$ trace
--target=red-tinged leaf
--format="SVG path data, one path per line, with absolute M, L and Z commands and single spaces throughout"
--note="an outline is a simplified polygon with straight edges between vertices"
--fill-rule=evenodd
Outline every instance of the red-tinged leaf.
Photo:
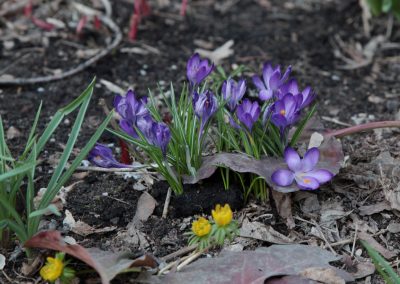
M 83 29 L 86 25 L 87 21 L 87 16 L 85 15 L 83 16 L 82 16 L 78 23 L 77 27 L 76 28 L 76 34 L 79 35 L 82 33 Z
M 253 251 L 249 251 L 235 252 L 225 251 L 215 258 L 203 258 L 185 267 L 178 272 L 171 272 L 165 276 L 158 277 L 154 276 L 147 276 L 150 283 L 161 283 L 165 284 L 176 283 L 207 283 L 220 284 L 224 283 L 237 284 L 245 284 L 250 283 L 254 284 L 269 283 L 294 283 L 292 282 L 264 282 L 268 279 L 278 276 L 298 276 L 304 271 L 310 268 L 328 268 L 337 271 L 336 276 L 340 276 L 344 282 L 349 282 L 354 281 L 353 277 L 348 273 L 330 266 L 330 262 L 339 260 L 341 257 L 336 256 L 330 252 L 318 247 L 297 245 L 273 245 L 267 248 L 263 247 Z M 314 283 L 301 281 L 296 283 Z
M 42 20 L 37 18 L 33 16 L 31 16 L 31 19 L 34 24 L 38 27 L 44 30 L 49 31 L 53 30 L 54 29 L 54 25 Z
M 285 193 L 298 191 L 299 189 L 295 183 L 287 187 L 281 187 L 272 182 L 271 175 L 278 169 L 288 167 L 282 158 L 265 157 L 259 160 L 244 154 L 234 153 L 220 153 L 215 155 L 204 158 L 202 164 L 195 177 L 189 176 L 184 176 L 184 182 L 190 184 L 196 183 L 200 180 L 210 177 L 216 170 L 220 166 L 228 167 L 234 171 L 242 173 L 253 173 L 263 177 L 269 186 L 273 189 L 279 192 Z M 341 144 L 337 139 L 330 137 L 323 142 L 319 148 L 320 152 L 320 159 L 315 169 L 326 169 L 335 174 L 339 173 L 344 156 Z
M 119 139 L 119 143 L 121 148 L 121 153 L 120 162 L 124 164 L 130 165 L 132 162 L 132 160 L 130 156 L 129 149 L 126 143 L 121 139 Z
M 147 1 L 148 0 L 138 0 L 141 2 L 140 5 L 141 11 L 141 15 L 146 16 L 150 15 L 151 11 L 150 7 Z
M 182 0 L 181 5 L 180 14 L 181 16 L 185 16 L 186 15 L 187 5 L 188 0 Z
M 33 7 L 32 0 L 30 0 L 24 8 L 24 15 L 29 18 L 30 16 L 31 18 Z
M 135 40 L 137 35 L 138 27 L 140 20 L 140 16 L 136 14 L 133 14 L 131 18 L 130 25 L 130 29 L 128 34 L 128 38 L 133 41 L 134 40 Z
M 101 20 L 100 19 L 97 15 L 95 15 L 93 21 L 94 19 L 94 25 L 95 29 L 99 30 L 101 28 L 102 24 Z
M 147 254 L 135 259 L 129 258 L 129 254 L 120 253 L 120 254 L 101 250 L 97 248 L 85 248 L 77 244 L 73 245 L 65 243 L 59 231 L 45 231 L 39 233 L 34 236 L 24 244 L 25 247 L 47 249 L 64 252 L 82 261 L 97 271 L 101 278 L 102 284 L 109 284 L 111 279 L 112 279 L 120 272 L 130 267 L 147 267 L 156 268 L 158 265 L 157 261 L 151 256 Z

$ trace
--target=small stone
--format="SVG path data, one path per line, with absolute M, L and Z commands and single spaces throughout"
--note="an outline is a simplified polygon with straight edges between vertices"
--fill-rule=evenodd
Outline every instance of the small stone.
M 67 117 L 64 121 L 64 124 L 68 126 L 70 125 L 70 121 Z
M 356 256 L 360 257 L 362 254 L 362 249 L 357 249 L 355 253 Z
M 105 197 L 109 195 L 108 192 L 104 192 L 103 191 L 102 196 L 106 196 Z
M 51 142 L 49 143 L 55 143 L 56 141 L 56 139 L 55 138 L 51 138 L 49 141 Z
M 7 130 L 6 136 L 8 140 L 15 139 L 13 138 L 18 138 L 22 136 L 22 134 L 16 127 L 12 126 Z
M 172 65 L 171 68 L 173 70 L 177 70 L 177 66 L 176 65 Z
M 182 225 L 181 223 L 180 230 L 181 231 L 182 231 L 186 230 L 187 226 L 186 222 L 185 224 L 184 222 Z
M 332 75 L 331 79 L 332 77 L 332 80 L 337 81 L 341 80 L 339 79 L 341 78 L 337 75 Z
M 145 70 L 141 69 L 140 72 L 141 77 L 142 76 L 146 76 L 147 74 L 147 72 Z
M 40 87 L 36 90 L 40 93 L 41 93 L 45 91 L 46 90 L 42 87 Z

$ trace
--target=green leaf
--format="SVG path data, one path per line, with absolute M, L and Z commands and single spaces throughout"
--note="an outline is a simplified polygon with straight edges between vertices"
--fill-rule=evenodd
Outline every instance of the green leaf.
M 31 218 L 41 216 L 50 212 L 58 216 L 61 216 L 61 214 L 58 209 L 54 204 L 51 204 L 46 207 L 47 208 L 36 210 L 29 214 L 28 218 Z
M 377 16 L 380 15 L 380 14 L 382 10 L 382 0 L 367 0 L 367 3 L 373 15 Z
M 12 170 L 9 171 L 0 175 L 0 182 L 13 177 L 17 176 L 26 172 L 30 170 L 35 167 L 36 163 L 34 162 L 28 162 L 30 163 L 25 163 L 20 166 L 17 167 Z
M 392 7 L 392 0 L 383 0 L 382 7 L 382 11 L 386 13 L 390 11 Z
M 391 284 L 399 284 L 400 282 L 400 277 L 393 269 L 387 261 L 371 246 L 365 241 L 360 241 L 361 243 L 366 249 L 369 255 L 372 259 L 378 271 L 386 281 L 386 283 Z

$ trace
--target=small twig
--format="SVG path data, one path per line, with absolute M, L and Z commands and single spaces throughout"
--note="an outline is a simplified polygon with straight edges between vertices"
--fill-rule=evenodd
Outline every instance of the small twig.
M 192 262 L 198 258 L 203 254 L 206 249 L 203 249 L 203 250 L 196 252 L 195 252 L 189 257 L 187 259 L 177 266 L 177 271 L 179 271 L 184 267 Z
M 114 34 L 114 39 L 107 47 L 102 50 L 97 54 L 75 67 L 69 70 L 61 72 L 60 74 L 44 76 L 29 78 L 20 78 L 4 79 L 0 79 L 0 85 L 25 85 L 50 82 L 63 79 L 70 76 L 74 75 L 82 71 L 110 53 L 113 49 L 117 47 L 122 40 L 122 33 L 120 29 L 116 23 L 111 19 L 103 15 L 97 15 L 102 21 Z
M 13 280 L 8 276 L 4 270 L 2 270 L 2 272 L 6 279 L 11 283 L 13 283 Z
M 177 251 L 163 257 L 161 257 L 161 260 L 166 261 L 170 260 L 176 257 L 187 254 L 187 253 L 191 252 L 197 248 L 197 245 L 193 245 L 191 246 L 185 247 Z
M 353 125 L 346 123 L 345 123 L 338 120 L 338 119 L 325 116 L 321 116 L 322 119 L 326 121 L 334 123 L 340 125 L 349 127 Z
M 353 126 L 347 128 L 336 130 L 326 133 L 326 136 L 339 138 L 358 133 L 365 131 L 374 130 L 374 129 L 383 128 L 400 128 L 400 121 L 382 121 L 378 122 L 373 122 L 359 125 Z
M 170 186 L 168 189 L 166 198 L 163 209 L 162 218 L 166 218 L 168 213 L 168 209 L 171 197 L 171 191 L 172 193 Z
M 354 237 L 353 244 L 351 252 L 351 257 L 355 256 L 354 255 L 355 250 L 355 246 L 357 238 L 358 228 L 358 223 L 356 223 L 355 226 L 355 232 Z
M 192 255 L 188 255 L 179 259 L 168 264 L 158 272 L 158 275 L 166 274 L 171 268 L 176 267 L 181 263 L 190 257 Z
M 131 206 L 131 204 L 127 202 L 117 198 L 106 195 L 100 195 L 103 197 L 109 198 L 114 200 L 125 204 Z
M 148 166 L 143 165 L 141 166 L 134 167 L 128 168 L 105 168 L 92 166 L 84 167 L 77 167 L 77 170 L 84 171 L 88 171 L 107 172 L 134 172 L 134 171 L 139 169 L 148 168 Z

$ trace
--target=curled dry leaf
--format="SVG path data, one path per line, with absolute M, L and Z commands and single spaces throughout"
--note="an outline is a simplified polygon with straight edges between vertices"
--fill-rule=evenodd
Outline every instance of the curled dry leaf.
M 6 257 L 2 254 L 0 254 L 0 270 L 1 270 L 5 267 L 6 261 Z
M 293 242 L 293 240 L 285 236 L 273 229 L 273 227 L 259 222 L 251 222 L 246 218 L 243 222 L 240 231 L 240 237 L 252 238 L 264 241 L 275 244 L 288 244 Z
M 130 267 L 145 267 L 156 268 L 158 265 L 157 261 L 151 256 L 147 254 L 135 259 L 131 259 L 129 254 L 125 253 L 115 253 L 101 250 L 97 248 L 85 248 L 77 244 L 71 245 L 65 243 L 59 231 L 45 231 L 39 233 L 34 236 L 23 245 L 26 247 L 48 249 L 64 252 L 82 261 L 96 270 L 100 276 L 103 284 L 109 284 L 111 279 L 112 279 L 120 272 Z
M 178 272 L 168 274 L 160 277 L 150 276 L 147 280 L 153 283 L 161 283 L 165 284 L 174 283 L 211 283 L 215 284 L 226 283 L 240 284 L 251 283 L 258 284 L 265 283 L 265 280 L 275 276 L 293 275 L 297 276 L 307 268 L 314 267 L 334 269 L 329 263 L 341 259 L 327 251 L 320 248 L 304 245 L 273 245 L 267 248 L 263 247 L 253 251 L 232 252 L 226 251 L 222 252 L 218 257 L 212 258 L 203 258 L 185 267 Z M 354 281 L 353 277 L 345 271 L 338 271 L 337 275 L 341 277 L 344 282 Z
M 196 183 L 200 180 L 210 177 L 216 170 L 218 166 L 228 167 L 234 171 L 242 173 L 253 173 L 263 177 L 269 186 L 276 191 L 284 193 L 298 191 L 299 189 L 295 184 L 287 187 L 281 187 L 276 185 L 272 182 L 271 177 L 274 171 L 280 168 L 287 168 L 286 164 L 282 158 L 267 157 L 257 160 L 244 154 L 234 153 L 220 153 L 212 156 L 205 157 L 195 177 L 189 176 L 184 177 L 185 183 L 192 184 Z M 316 168 L 327 169 L 336 175 L 339 171 L 344 158 L 341 143 L 336 139 L 332 137 L 324 139 L 324 141 L 319 148 L 320 152 L 320 159 Z

